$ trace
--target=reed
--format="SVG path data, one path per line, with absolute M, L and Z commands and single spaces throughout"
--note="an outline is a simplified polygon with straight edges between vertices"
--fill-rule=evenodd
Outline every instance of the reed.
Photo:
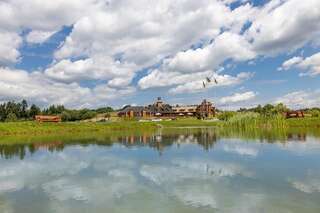
M 287 125 L 286 119 L 283 118 L 283 116 L 277 115 L 268 117 L 260 115 L 260 114 L 252 112 L 246 112 L 244 113 L 238 113 L 232 117 L 227 121 L 223 123 L 224 127 L 231 127 L 236 129 L 249 130 L 260 128 L 261 129 L 284 129 L 288 128 L 288 123 Z

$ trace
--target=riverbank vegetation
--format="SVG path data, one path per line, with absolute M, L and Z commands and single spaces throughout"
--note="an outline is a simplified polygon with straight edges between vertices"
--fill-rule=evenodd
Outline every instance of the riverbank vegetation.
M 224 127 L 230 127 L 247 130 L 259 128 L 266 129 L 282 129 L 292 127 L 320 127 L 320 108 L 304 109 L 299 111 L 303 111 L 306 117 L 300 118 L 294 118 L 286 119 L 285 113 L 290 111 L 290 109 L 284 105 L 280 103 L 281 104 L 274 105 L 268 104 L 264 106 L 259 105 L 256 107 L 247 109 L 243 108 L 237 111 L 220 111 L 217 116 L 219 120 L 224 121 L 223 124 Z
M 284 130 L 290 128 L 313 128 L 320 129 L 320 118 L 285 119 L 278 117 L 272 119 L 268 119 L 260 117 L 255 114 L 243 114 L 237 115 L 227 121 L 223 121 L 215 120 L 211 121 L 192 119 L 193 118 L 185 119 L 181 119 L 170 121 L 149 122 L 129 121 L 105 122 L 73 122 L 51 123 L 39 123 L 32 121 L 0 123 L 0 136 L 17 135 L 53 135 L 69 133 L 75 134 L 92 132 L 93 133 L 98 133 L 100 132 L 105 133 L 119 131 L 131 131 L 135 130 L 139 131 L 144 130 L 155 130 L 159 128 L 209 127 L 213 127 L 223 129 L 234 129 L 244 131 L 252 131 L 256 129 L 277 130 Z
M 171 120 L 166 119 L 155 121 L 142 121 L 138 119 L 130 120 L 120 120 L 122 118 L 110 119 L 111 115 L 116 118 L 116 112 L 110 107 L 95 109 L 79 109 L 81 110 L 67 109 L 61 105 L 53 105 L 42 110 L 35 105 L 28 106 L 27 102 L 24 100 L 21 102 L 8 102 L 0 105 L 0 132 L 0 136 L 11 135 L 26 135 L 30 134 L 35 135 L 49 135 L 69 133 L 98 132 L 133 130 L 139 130 L 163 128 L 190 127 L 212 127 L 232 129 L 243 131 L 252 131 L 257 129 L 274 130 L 281 131 L 288 128 L 320 128 L 320 108 L 304 109 L 306 117 L 302 118 L 296 118 L 286 119 L 284 114 L 290 110 L 285 105 L 281 104 L 273 105 L 269 104 L 248 109 L 243 108 L 237 111 L 217 111 L 216 118 L 208 120 L 199 120 L 195 118 L 179 118 Z M 38 114 L 47 115 L 61 115 L 63 123 L 39 123 L 32 121 L 34 116 Z M 102 119 L 96 119 L 97 123 L 93 118 L 104 118 Z M 78 122 L 84 120 L 88 122 Z

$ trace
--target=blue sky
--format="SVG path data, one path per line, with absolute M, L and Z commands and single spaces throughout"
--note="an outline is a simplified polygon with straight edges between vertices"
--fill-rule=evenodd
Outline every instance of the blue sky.
M 220 108 L 231 109 L 254 106 L 260 104 L 282 102 L 293 108 L 320 106 L 320 47 L 320 2 L 316 0 L 309 0 L 302 2 L 298 0 L 257 0 L 253 1 L 217 0 L 201 0 L 196 3 L 192 0 L 176 1 L 165 0 L 161 2 L 142 0 L 133 2 L 128 0 L 115 1 L 99 0 L 42 1 L 32 0 L 28 1 L 29 11 L 23 10 L 27 3 L 22 0 L 9 0 L 0 3 L 0 61 L 0 101 L 17 100 L 25 99 L 43 107 L 53 104 L 62 104 L 73 108 L 110 106 L 119 107 L 125 104 L 150 104 L 159 95 L 172 104 L 195 104 L 206 98 L 213 102 Z M 207 76 L 217 79 L 218 84 L 210 83 L 204 89 L 202 83 Z

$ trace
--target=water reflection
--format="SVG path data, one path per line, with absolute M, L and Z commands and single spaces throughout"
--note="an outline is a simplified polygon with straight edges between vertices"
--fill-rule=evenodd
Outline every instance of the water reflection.
M 307 143 L 307 137 L 311 137 L 305 132 L 286 132 L 285 134 L 278 137 L 270 137 L 270 133 L 264 134 L 260 131 L 259 135 L 253 134 L 254 136 L 246 134 L 244 135 L 239 132 L 235 132 L 230 130 L 223 131 L 219 131 L 212 129 L 186 129 L 164 130 L 161 129 L 155 132 L 123 133 L 123 135 L 114 134 L 108 134 L 98 138 L 93 135 L 87 138 L 83 138 L 81 136 L 65 137 L 51 139 L 50 137 L 39 139 L 35 138 L 34 141 L 26 144 L 20 139 L 21 143 L 15 141 L 13 145 L 9 143 L 0 144 L 0 154 L 1 158 L 9 159 L 13 157 L 18 157 L 22 160 L 27 154 L 31 154 L 31 155 L 40 150 L 46 150 L 52 152 L 62 152 L 66 147 L 76 145 L 86 146 L 91 145 L 108 146 L 112 146 L 116 144 L 120 144 L 128 148 L 139 147 L 149 147 L 158 151 L 161 156 L 165 149 L 173 145 L 178 146 L 188 144 L 195 144 L 207 151 L 213 149 L 218 140 L 225 138 L 241 138 L 262 143 L 280 143 L 285 146 L 288 145 L 288 147 L 292 146 L 292 143 L 297 146 L 296 142 Z M 257 151 L 247 147 L 239 147 L 239 145 L 228 144 L 224 146 L 224 151 L 232 153 L 238 153 L 244 155 L 257 155 Z M 311 144 L 311 148 L 317 147 L 319 143 Z M 298 145 L 301 146 L 310 146 L 310 144 L 305 145 Z
M 291 133 L 286 135 L 285 143 L 282 139 L 270 143 L 264 138 L 247 139 L 210 129 L 180 129 L 134 134 L 128 133 L 120 135 L 86 136 L 81 137 L 45 139 L 26 145 L 1 145 L 0 174 L 0 212 L 22 212 L 26 213 L 55 212 L 117 212 L 121 213 L 132 212 L 247 212 L 319 212 L 320 188 L 320 140 L 312 135 L 299 133 Z

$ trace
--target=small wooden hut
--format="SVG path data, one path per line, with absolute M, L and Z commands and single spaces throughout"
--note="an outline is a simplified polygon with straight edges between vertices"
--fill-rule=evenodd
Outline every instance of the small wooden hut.
M 61 118 L 60 116 L 56 116 L 42 115 L 36 115 L 35 118 L 36 121 L 41 122 L 51 122 L 56 123 L 61 122 Z
M 285 117 L 288 119 L 289 118 L 301 118 L 305 117 L 304 112 L 299 110 L 297 111 L 290 111 L 285 113 Z

